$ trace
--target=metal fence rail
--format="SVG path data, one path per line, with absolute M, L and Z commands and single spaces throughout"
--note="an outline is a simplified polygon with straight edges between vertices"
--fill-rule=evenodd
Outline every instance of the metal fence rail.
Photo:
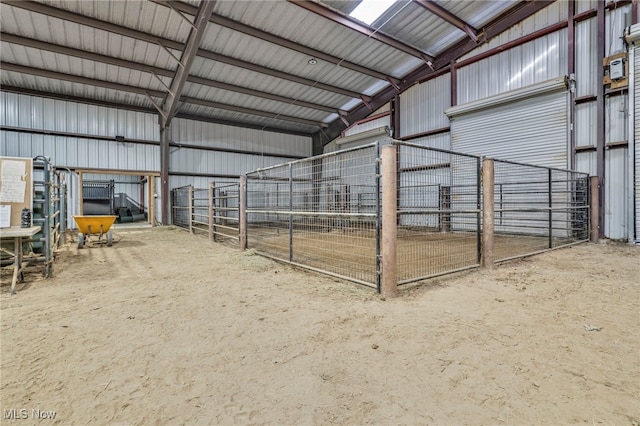
M 176 226 L 186 229 L 190 232 L 208 236 L 213 241 L 239 240 L 239 184 L 236 182 L 217 185 L 212 181 L 207 189 L 195 188 L 190 185 L 172 189 L 171 194 L 172 216 L 172 223 Z
M 395 287 L 437 276 L 581 242 L 589 239 L 589 180 L 586 174 L 481 157 L 387 139 L 375 143 L 249 172 L 237 182 L 211 183 L 207 189 L 195 189 L 190 186 L 172 190 L 172 222 L 194 233 L 203 233 L 217 241 L 238 241 L 241 248 L 250 247 L 265 256 L 386 291 L 389 281 Z
M 239 203 L 240 195 L 238 182 L 228 183 L 217 183 L 212 182 L 208 190 L 210 201 L 208 206 L 211 224 L 211 233 L 213 241 L 223 241 L 227 239 L 235 241 L 239 241 Z
M 247 200 L 248 244 L 261 254 L 373 287 L 379 286 L 379 181 L 378 144 L 371 144 L 359 148 L 337 152 L 255 171 L 247 174 Z
M 524 164 L 501 160 L 494 160 L 494 196 L 495 260 L 499 261 L 527 255 L 537 252 L 588 240 L 589 232 L 588 211 L 589 207 L 588 192 L 588 174 Z

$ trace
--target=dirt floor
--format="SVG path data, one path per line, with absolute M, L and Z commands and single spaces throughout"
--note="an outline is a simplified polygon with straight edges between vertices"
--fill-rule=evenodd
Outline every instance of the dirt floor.
M 433 280 L 421 286 L 403 290 L 397 299 L 383 300 L 368 288 L 295 269 L 168 227 L 147 230 L 117 230 L 114 246 L 78 249 L 71 244 L 61 249 L 52 280 L 28 273 L 16 296 L 9 296 L 10 270 L 2 270 L 1 305 L 0 402 L 4 424 L 367 424 L 472 424 L 476 425 L 568 424 L 572 423 L 634 425 L 640 424 L 640 247 L 610 244 L 584 244 L 501 265 L 491 272 L 472 271 Z M 31 419 L 24 423 L 8 417 Z

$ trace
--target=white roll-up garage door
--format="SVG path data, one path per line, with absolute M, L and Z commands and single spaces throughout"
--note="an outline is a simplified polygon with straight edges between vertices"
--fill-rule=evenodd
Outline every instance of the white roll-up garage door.
M 568 165 L 568 93 L 565 78 L 558 78 L 495 96 L 453 107 L 445 111 L 451 120 L 451 131 L 452 149 L 455 151 L 532 164 L 566 169 Z

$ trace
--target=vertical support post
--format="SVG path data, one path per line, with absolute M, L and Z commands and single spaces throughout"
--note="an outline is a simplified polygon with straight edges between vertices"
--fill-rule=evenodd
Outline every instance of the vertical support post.
M 241 250 L 246 250 L 248 246 L 247 241 L 247 217 L 246 213 L 247 205 L 247 186 L 246 175 L 241 175 L 239 181 L 239 242 Z
M 397 272 L 397 153 L 395 145 L 385 145 L 382 148 L 381 160 L 382 190 L 382 279 L 381 292 L 383 297 L 393 297 L 397 296 L 398 275 Z
M 213 222 L 213 206 L 214 198 L 213 196 L 215 183 L 210 181 L 208 191 L 208 231 L 209 239 L 212 243 L 216 238 L 214 233 Z
M 291 162 L 289 165 L 289 221 L 288 225 L 289 229 L 289 261 L 292 262 L 293 260 L 293 219 L 292 215 L 293 207 L 293 168 Z
M 477 158 L 476 163 L 476 207 L 477 211 L 476 216 L 476 247 L 477 263 L 480 264 L 482 260 L 482 207 L 481 203 L 482 197 L 482 160 L 479 158 Z
M 603 235 L 605 224 L 604 206 L 605 200 L 604 196 L 605 190 L 604 184 L 605 180 L 605 161 L 606 153 L 605 149 L 606 139 L 606 129 L 605 122 L 606 118 L 605 103 L 605 92 L 603 83 L 600 78 L 597 84 L 597 117 L 596 152 L 596 167 L 600 190 L 599 197 L 598 216 L 593 219 L 598 221 L 598 239 Z M 601 70 L 602 62 L 606 53 L 606 17 L 605 0 L 597 0 L 597 13 L 596 17 L 598 38 L 597 43 L 597 51 L 598 69 Z
M 188 187 L 188 228 L 190 233 L 192 234 L 193 232 L 193 204 L 194 206 L 193 199 L 194 193 L 192 184 L 191 186 L 190 184 Z
M 170 214 L 169 191 L 169 163 L 170 151 L 168 135 L 169 129 L 164 127 L 164 120 L 160 116 L 160 174 L 161 196 L 161 213 L 162 223 L 166 225 L 170 223 L 171 214 Z
M 450 61 L 450 103 L 452 107 L 457 105 L 458 90 L 457 89 L 457 68 L 455 60 Z
M 84 215 L 83 202 L 84 204 L 83 195 L 83 172 L 79 171 L 81 172 L 78 172 L 78 199 L 79 203 L 78 210 L 80 216 Z
M 156 213 L 155 208 L 156 204 L 155 187 L 155 175 L 147 175 L 148 189 L 148 198 L 149 196 L 148 205 L 148 220 L 153 228 L 156 224 Z
M 482 215 L 483 222 L 482 231 L 482 249 L 481 264 L 483 269 L 492 270 L 494 265 L 494 160 L 486 158 L 482 162 L 482 192 L 483 200 L 482 204 L 483 208 Z
M 568 0 L 568 26 L 567 30 L 568 64 L 569 88 L 569 167 L 570 171 L 575 169 L 575 156 L 576 136 L 575 121 L 576 117 L 575 104 L 576 93 L 575 78 L 575 0 Z
M 590 176 L 590 195 L 589 199 L 590 209 L 590 213 L 589 217 L 590 223 L 590 238 L 591 242 L 596 243 L 599 241 L 600 234 L 599 225 L 599 221 L 598 219 L 600 215 L 599 209 L 600 189 L 600 181 L 598 176 Z
M 381 240 L 381 228 L 382 226 L 381 221 L 382 215 L 381 204 L 382 206 L 381 197 L 381 162 L 380 143 L 378 140 L 375 144 L 375 201 L 376 217 L 375 222 L 376 266 L 376 288 L 378 293 L 381 293 L 382 286 L 381 282 L 382 278 Z M 359 202 L 359 206 L 363 203 Z
M 553 175 L 552 169 L 548 169 L 548 248 L 553 248 L 553 213 L 552 209 L 553 205 L 552 206 L 553 200 L 553 188 L 552 173 Z

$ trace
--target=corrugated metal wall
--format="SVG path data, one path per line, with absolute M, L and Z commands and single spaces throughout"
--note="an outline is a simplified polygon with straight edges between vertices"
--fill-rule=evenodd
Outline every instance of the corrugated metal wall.
M 449 73 L 444 75 L 420 84 L 415 85 L 400 95 L 400 128 L 401 132 L 400 136 L 404 137 L 424 132 L 449 127 L 449 121 L 447 117 L 443 112 L 451 105 L 451 78 Z
M 561 29 L 545 36 L 479 61 L 457 69 L 457 105 L 463 104 L 568 74 L 568 29 Z M 597 53 L 597 19 L 594 17 L 575 23 L 575 55 L 576 97 L 583 100 L 575 107 L 575 121 L 576 147 L 583 147 L 575 155 L 575 169 L 592 175 L 596 173 L 597 104 L 593 100 L 602 81 L 602 68 Z M 400 95 L 401 104 L 400 110 L 401 137 L 446 126 L 439 126 L 445 106 L 436 106 L 447 98 L 450 89 L 446 84 L 451 75 L 447 74 L 409 89 Z M 625 200 L 629 179 L 625 177 L 630 171 L 624 160 L 628 149 L 617 147 L 607 150 L 605 162 L 605 190 L 607 198 L 605 236 L 612 238 L 623 238 L 628 229 Z M 568 19 L 568 3 L 556 2 L 536 14 L 462 57 L 460 62 L 549 26 Z M 628 102 L 625 96 L 606 96 L 606 143 L 623 142 L 629 139 L 628 124 Z M 626 5 L 606 12 L 606 54 L 611 55 L 624 50 L 622 37 L 632 5 Z M 445 148 L 447 135 L 438 135 L 410 141 Z M 576 14 L 595 9 L 597 2 L 593 0 L 575 2 Z M 563 167 L 567 167 L 567 157 L 572 154 L 562 141 L 564 152 Z M 537 151 L 529 154 L 539 159 L 545 157 Z M 556 117 L 551 117 L 548 122 L 553 124 Z M 640 218 L 636 218 L 637 226 L 640 227 Z M 570 126 L 565 118 L 563 126 Z M 638 202 L 638 215 L 640 215 L 640 200 Z M 506 150 L 501 156 L 510 155 Z M 541 123 L 544 128 L 548 123 Z
M 182 119 L 174 119 L 171 126 L 169 138 L 172 143 L 200 146 L 208 148 L 217 148 L 221 151 L 211 150 L 201 150 L 183 147 L 171 147 L 170 173 L 185 173 L 219 175 L 239 175 L 257 169 L 291 161 L 291 156 L 310 156 L 312 152 L 312 143 L 310 137 L 292 135 L 197 121 Z M 236 150 L 252 152 L 257 154 L 229 152 L 223 150 Z M 184 182 L 188 180 L 172 178 L 172 182 Z M 192 179 L 193 183 L 201 181 Z
M 500 53 L 491 57 L 460 68 L 457 72 L 458 78 L 457 103 L 462 104 L 538 83 L 567 74 L 567 30 L 561 30 Z
M 159 128 L 156 115 L 103 107 L 4 92 L 0 92 L 0 125 L 14 128 L 31 129 L 110 138 L 121 135 L 126 139 L 134 139 L 159 142 Z M 67 167 L 136 170 L 159 170 L 159 146 L 74 137 L 37 134 L 3 130 L 0 154 L 10 156 L 33 157 L 40 155 L 48 156 L 54 165 Z
M 634 85 L 633 89 L 634 97 L 634 149 L 634 156 L 635 170 L 634 185 L 635 191 L 634 195 L 635 201 L 635 240 L 640 242 L 640 47 L 635 47 L 633 54 L 634 60 Z

